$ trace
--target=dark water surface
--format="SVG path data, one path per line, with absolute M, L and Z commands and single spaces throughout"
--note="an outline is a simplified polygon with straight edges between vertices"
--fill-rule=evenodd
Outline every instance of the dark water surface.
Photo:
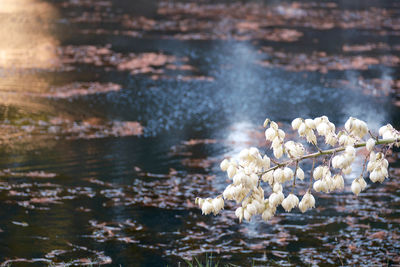
M 4 266 L 66 266 L 73 265 L 148 266 L 185 265 L 184 260 L 212 254 L 217 261 L 245 266 L 252 265 L 393 265 L 400 264 L 400 211 L 399 160 L 396 151 L 391 158 L 391 177 L 383 185 L 370 184 L 358 199 L 350 193 L 351 179 L 360 174 L 356 167 L 349 177 L 344 192 L 317 195 L 317 208 L 304 214 L 297 211 L 287 214 L 281 208 L 269 224 L 258 219 L 248 223 L 237 224 L 231 203 L 220 216 L 203 216 L 194 205 L 194 197 L 216 196 L 227 185 L 226 176 L 217 168 L 221 160 L 250 145 L 265 146 L 261 125 L 266 116 L 287 126 L 293 118 L 325 115 L 340 126 L 352 115 L 364 120 L 375 130 L 385 123 L 392 123 L 398 130 L 400 123 L 400 3 L 396 1 L 229 1 L 29 0 L 0 0 L 0 260 Z

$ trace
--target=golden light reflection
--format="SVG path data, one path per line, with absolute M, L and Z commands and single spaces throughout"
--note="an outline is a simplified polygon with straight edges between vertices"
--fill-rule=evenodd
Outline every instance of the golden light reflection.
M 49 4 L 35 0 L 1 0 L 0 5 L 1 24 L 0 31 L 0 67 L 5 68 L 15 68 L 19 69 L 36 68 L 54 68 L 59 64 L 57 59 L 56 50 L 58 42 L 50 33 L 49 22 L 57 17 L 57 10 Z
M 29 107 L 33 109 L 42 109 L 41 103 L 32 103 L 26 96 L 33 92 L 44 92 L 48 90 L 49 86 L 48 81 L 38 77 L 38 70 L 53 70 L 60 66 L 60 62 L 57 56 L 57 48 L 59 41 L 52 35 L 50 25 L 58 16 L 58 12 L 56 8 L 50 4 L 39 0 L 0 0 L 0 69 L 1 73 L 0 82 L 0 103 L 4 105 L 16 105 L 19 107 Z

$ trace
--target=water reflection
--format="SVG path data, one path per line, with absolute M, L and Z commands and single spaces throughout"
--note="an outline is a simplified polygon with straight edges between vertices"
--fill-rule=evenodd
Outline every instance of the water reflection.
M 37 71 L 53 69 L 60 65 L 56 51 L 59 41 L 55 37 L 51 31 L 51 24 L 58 16 L 58 11 L 52 4 L 43 1 L 29 0 L 20 0 L 16 1 L 8 0 L 0 2 L 0 18 L 2 27 L 0 29 L 0 72 L 1 70 L 0 89 L 1 94 L 0 101 L 5 106 L 17 106 L 25 110 L 30 110 L 34 112 L 50 110 L 45 103 L 36 102 L 29 99 L 29 93 L 34 92 L 44 92 L 48 90 L 49 84 L 48 80 L 41 76 Z

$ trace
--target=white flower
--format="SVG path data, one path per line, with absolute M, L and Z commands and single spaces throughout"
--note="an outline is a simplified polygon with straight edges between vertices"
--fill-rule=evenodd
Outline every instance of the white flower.
M 318 180 L 322 178 L 323 174 L 323 166 L 319 166 L 315 168 L 313 174 L 313 178 L 316 180 Z
M 265 182 L 269 182 L 267 183 L 271 184 L 273 183 L 273 173 L 275 172 L 271 171 L 267 171 L 269 172 L 263 174 L 262 176 L 262 180 Z
M 240 207 L 236 209 L 235 214 L 238 219 L 239 217 L 239 222 L 242 222 L 244 215 L 244 209 L 241 207 Z
M 285 148 L 287 153 L 290 158 L 297 158 L 303 156 L 305 150 L 302 144 L 291 141 L 289 141 L 285 143 Z
M 222 171 L 227 171 L 227 170 L 230 165 L 228 160 L 226 159 L 225 159 L 221 162 L 220 167 Z
M 277 168 L 279 169 L 274 170 L 273 175 L 274 181 L 281 183 L 285 182 L 284 181 L 284 173 L 282 169 L 281 168 Z
M 252 202 L 252 204 L 247 205 L 246 209 L 251 216 L 255 215 L 257 213 L 257 209 L 256 204 L 255 206 Z
M 300 180 L 304 180 L 305 175 L 304 177 L 304 171 L 299 167 L 298 166 L 296 173 L 296 177 L 300 179 Z
M 293 170 L 287 167 L 285 167 L 283 171 L 284 179 L 284 181 L 288 181 L 292 179 L 294 175 L 294 174 Z
M 225 189 L 223 193 L 224 200 L 225 199 L 230 200 L 234 200 L 234 196 L 235 190 L 233 185 L 228 185 Z
M 352 146 L 346 146 L 345 151 L 345 153 L 349 155 L 350 156 L 355 156 L 356 151 L 354 147 Z
M 233 183 L 234 185 L 245 184 L 246 179 L 247 181 L 246 174 L 242 171 L 241 171 L 237 173 L 233 176 Z
M 273 186 L 273 192 L 278 193 L 283 191 L 283 188 L 281 184 L 279 183 L 275 183 Z
M 328 185 L 325 180 L 317 180 L 313 185 L 313 189 L 317 192 L 322 192 L 320 191 L 327 192 L 329 190 Z
M 344 180 L 342 175 L 338 174 L 337 174 L 333 176 L 333 190 L 336 189 L 343 189 L 344 187 Z
M 347 175 L 351 173 L 352 171 L 352 167 L 350 166 L 342 170 L 343 174 Z
M 283 153 L 283 149 L 282 146 L 277 147 L 279 148 L 274 149 L 273 153 L 275 157 L 276 158 L 278 159 L 282 157 Z
M 310 119 L 306 119 L 305 122 L 307 128 L 311 129 L 315 129 L 316 126 L 314 120 Z
M 270 158 L 266 155 L 264 155 L 262 159 L 262 166 L 264 169 L 265 170 L 269 169 L 270 167 Z
M 315 207 L 315 199 L 308 191 L 303 197 L 300 203 L 299 204 L 299 208 L 303 214 L 306 210 L 307 210 L 311 208 Z
M 269 204 L 274 207 L 279 206 L 277 205 L 281 204 L 284 199 L 284 195 L 283 195 L 282 191 L 281 191 L 277 193 L 273 192 L 270 196 L 268 200 L 269 200 Z
M 323 122 L 319 124 L 318 125 L 316 128 L 317 131 L 319 135 L 324 136 L 326 136 L 328 134 L 329 128 L 328 124 L 327 124 Z
M 251 176 L 246 176 L 250 178 L 245 182 L 247 183 L 245 183 L 248 188 L 252 188 L 256 186 L 258 182 L 258 175 L 254 173 L 253 173 L 251 174 L 249 175 Z
M 211 202 L 211 199 L 209 198 L 207 198 L 204 202 L 201 209 L 202 209 L 202 214 L 207 215 L 211 213 L 212 211 L 213 213 L 213 206 Z
M 364 177 L 360 177 L 359 176 L 358 181 L 361 187 L 361 191 L 365 190 L 365 189 L 367 185 L 367 184 L 363 178 Z
M 286 210 L 284 211 L 289 212 L 295 207 L 299 204 L 299 200 L 298 197 L 291 193 L 282 201 L 282 207 Z
M 345 128 L 347 132 L 361 139 L 368 131 L 368 128 L 366 123 L 365 122 L 355 118 L 351 117 L 346 121 L 345 126 Z
M 205 200 L 201 198 L 197 197 L 196 196 L 195 203 L 195 204 L 199 205 L 199 206 L 201 210 L 203 203 L 204 205 Z
M 330 133 L 326 135 L 325 138 L 325 143 L 330 145 L 333 146 L 338 142 L 337 137 L 334 133 Z
M 302 122 L 302 119 L 301 118 L 297 118 L 293 120 L 291 124 L 293 129 L 293 130 L 297 130 L 300 126 Z
M 222 198 L 223 197 L 218 197 L 212 200 L 213 211 L 214 215 L 218 214 L 224 207 L 224 202 Z
M 345 159 L 343 155 L 336 155 L 338 156 L 334 156 L 332 160 L 332 167 L 335 168 L 343 168 L 344 166 Z
M 371 152 L 373 149 L 376 143 L 376 141 L 372 138 L 368 139 L 368 140 L 366 144 L 366 149 Z
M 262 214 L 262 219 L 265 221 L 267 221 L 271 219 L 274 215 L 274 214 L 271 209 L 265 209 Z
M 266 140 L 271 141 L 275 138 L 277 134 L 275 130 L 270 127 L 271 128 L 268 128 L 265 132 L 265 134 Z
M 307 128 L 306 129 L 306 125 L 305 123 L 301 123 L 298 129 L 298 133 L 300 136 L 304 136 L 306 132 Z
M 380 127 L 379 131 L 379 135 L 383 137 L 383 136 L 386 132 L 389 133 L 393 131 L 394 129 L 392 125 L 391 124 L 387 124 L 387 125 Z
M 359 182 L 358 183 L 358 179 L 355 179 L 352 183 L 351 188 L 352 192 L 356 195 L 358 196 L 362 189 L 362 188 Z
M 247 149 L 243 149 L 239 154 L 239 158 L 243 160 L 246 160 L 249 156 L 249 150 Z
M 235 166 L 231 165 L 230 165 L 227 170 L 228 177 L 232 179 L 236 173 L 237 172 L 237 168 Z

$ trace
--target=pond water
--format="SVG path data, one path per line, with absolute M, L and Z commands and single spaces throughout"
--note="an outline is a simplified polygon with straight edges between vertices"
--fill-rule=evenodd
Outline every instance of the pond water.
M 260 218 L 239 224 L 234 215 L 234 205 L 230 202 L 221 216 L 203 216 L 194 203 L 195 197 L 217 196 L 227 185 L 227 178 L 219 169 L 219 161 L 251 145 L 266 148 L 261 125 L 267 116 L 287 128 L 293 118 L 327 115 L 336 125 L 342 125 L 350 115 L 367 121 L 373 130 L 388 122 L 400 129 L 400 4 L 396 1 L 259 1 L 51 0 L 1 0 L 0 5 L 0 257 L 2 266 L 58 266 L 81 265 L 140 266 L 184 266 L 193 256 L 201 260 L 211 255 L 214 261 L 242 266 L 289 265 L 400 265 L 400 185 L 400 164 L 398 150 L 392 153 L 390 177 L 384 184 L 372 184 L 357 198 L 350 191 L 351 179 L 359 175 L 357 168 L 347 177 L 345 191 L 328 194 L 316 194 L 317 208 L 302 214 L 298 212 L 286 213 L 280 208 L 271 222 L 265 223 Z

